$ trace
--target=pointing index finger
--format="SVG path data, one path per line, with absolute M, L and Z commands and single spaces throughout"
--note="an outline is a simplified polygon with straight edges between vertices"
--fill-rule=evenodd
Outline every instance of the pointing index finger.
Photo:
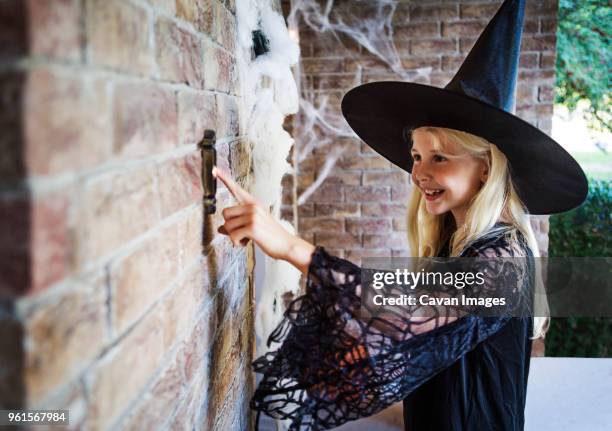
M 252 196 L 247 192 L 237 183 L 224 171 L 219 168 L 215 166 L 212 171 L 213 176 L 220 179 L 234 197 L 239 203 L 247 203 L 253 201 Z

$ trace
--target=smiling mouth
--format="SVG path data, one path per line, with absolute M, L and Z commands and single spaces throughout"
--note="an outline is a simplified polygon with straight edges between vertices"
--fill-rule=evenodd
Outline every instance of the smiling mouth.
M 423 189 L 423 190 L 426 200 L 431 201 L 436 199 L 439 197 L 444 193 L 444 189 Z

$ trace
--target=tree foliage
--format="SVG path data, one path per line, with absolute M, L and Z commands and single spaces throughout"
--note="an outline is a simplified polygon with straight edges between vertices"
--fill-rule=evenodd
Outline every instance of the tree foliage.
M 557 37 L 557 60 L 556 71 L 557 79 L 556 102 L 566 106 L 570 111 L 574 111 L 581 100 L 587 100 L 586 119 L 591 127 L 597 130 L 612 131 L 610 103 L 610 74 L 612 67 L 612 55 L 610 51 L 610 40 L 612 25 L 612 8 L 608 0 L 559 0 L 559 17 Z

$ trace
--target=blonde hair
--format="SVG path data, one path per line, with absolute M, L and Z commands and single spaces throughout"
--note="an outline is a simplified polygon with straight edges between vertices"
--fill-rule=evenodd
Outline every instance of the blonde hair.
M 459 130 L 435 127 L 420 127 L 411 132 L 425 133 L 431 138 L 434 148 L 438 151 L 442 151 L 446 142 L 454 142 L 465 150 L 473 157 L 483 160 L 488 169 L 488 177 L 481 188 L 472 199 L 466 213 L 464 225 L 455 227 L 453 215 L 449 212 L 442 215 L 432 215 L 427 212 L 423 195 L 418 187 L 411 187 L 407 215 L 407 225 L 408 241 L 413 255 L 420 257 L 432 257 L 438 255 L 444 243 L 449 240 L 449 256 L 459 256 L 464 248 L 480 237 L 502 219 L 516 228 L 510 231 L 511 241 L 517 241 L 517 231 L 521 232 L 533 254 L 536 264 L 535 310 L 543 309 L 544 316 L 534 316 L 533 338 L 544 337 L 549 325 L 547 302 L 545 298 L 539 260 L 540 254 L 536 239 L 531 225 L 529 213 L 519 197 L 511 177 L 507 158 L 495 145 L 480 137 Z M 445 157 L 450 158 L 461 157 L 445 152 Z

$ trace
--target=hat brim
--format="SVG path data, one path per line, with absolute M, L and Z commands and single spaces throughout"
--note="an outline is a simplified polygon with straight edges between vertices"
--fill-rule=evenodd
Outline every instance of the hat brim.
M 379 81 L 361 85 L 348 91 L 343 98 L 341 105 L 342 112 L 348 123 L 360 138 L 374 150 L 397 166 L 408 172 L 412 171 L 411 144 L 404 131 L 424 126 L 449 128 L 467 132 L 484 138 L 498 147 L 509 160 L 511 175 L 519 196 L 531 214 L 553 214 L 568 211 L 582 204 L 586 198 L 588 190 L 587 178 L 576 160 L 560 145 L 546 134 L 518 117 L 474 98 L 448 90 L 421 84 L 397 81 Z

